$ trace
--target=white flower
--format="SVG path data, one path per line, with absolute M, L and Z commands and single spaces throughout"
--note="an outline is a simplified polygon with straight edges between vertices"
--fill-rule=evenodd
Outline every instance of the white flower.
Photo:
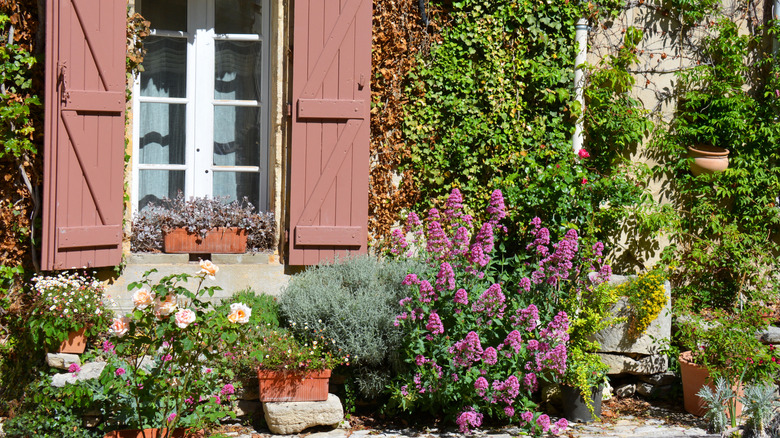
M 219 270 L 219 267 L 215 265 L 209 260 L 200 260 L 200 265 L 201 269 L 198 274 L 202 273 L 207 275 L 209 279 L 214 280 L 216 274 Z
M 180 309 L 175 315 L 175 322 L 178 327 L 184 329 L 196 320 L 196 313 L 189 309 Z
M 231 311 L 228 317 L 229 321 L 236 323 L 244 324 L 248 322 L 252 312 L 250 307 L 242 303 L 232 303 L 231 306 Z

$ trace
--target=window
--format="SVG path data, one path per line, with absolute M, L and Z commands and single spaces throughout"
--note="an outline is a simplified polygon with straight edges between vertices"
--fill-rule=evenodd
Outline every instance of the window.
M 180 190 L 186 196 L 229 196 L 230 201 L 246 197 L 259 210 L 268 210 L 269 60 L 268 40 L 270 17 L 268 0 L 142 0 L 137 2 L 138 10 L 151 23 L 152 33 L 144 42 L 147 52 L 143 65 L 144 70 L 137 79 L 134 89 L 134 141 L 132 203 L 135 211 L 162 197 L 175 197 Z

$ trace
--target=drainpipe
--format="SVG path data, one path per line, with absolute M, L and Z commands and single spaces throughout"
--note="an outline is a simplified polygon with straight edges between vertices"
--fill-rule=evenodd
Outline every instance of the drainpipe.
M 780 20 L 780 0 L 773 0 L 772 17 L 773 20 Z M 780 43 L 777 36 L 773 37 L 773 53 L 776 57 L 780 48 Z
M 584 91 L 585 73 L 582 65 L 587 61 L 588 20 L 585 18 L 580 18 L 575 26 L 575 41 L 577 53 L 575 59 L 574 90 L 575 96 L 575 100 L 580 103 L 580 108 L 584 111 Z M 575 154 L 583 147 L 584 140 L 583 123 L 583 116 L 581 115 L 577 121 L 575 126 L 575 130 L 572 143 Z M 778 4 L 780 0 L 773 0 Z

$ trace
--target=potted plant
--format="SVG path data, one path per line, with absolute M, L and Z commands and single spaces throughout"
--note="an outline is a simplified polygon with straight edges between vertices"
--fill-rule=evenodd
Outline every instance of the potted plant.
M 163 198 L 159 204 L 151 204 L 136 214 L 132 224 L 131 250 L 139 252 L 196 253 L 202 254 L 221 253 L 243 253 L 247 251 L 260 251 L 272 248 L 275 240 L 275 223 L 272 213 L 257 213 L 247 200 L 227 202 L 227 198 L 192 198 L 186 201 L 181 193 L 176 199 Z
M 86 274 L 82 275 L 75 273 L 62 273 L 55 276 L 35 276 L 32 280 L 32 294 L 33 304 L 28 323 L 33 341 L 44 345 L 48 349 L 66 353 L 83 353 L 88 339 L 104 332 L 111 321 L 111 312 L 106 309 L 103 302 L 104 287 L 102 283 Z
M 774 378 L 780 370 L 777 359 L 773 357 L 773 349 L 761 343 L 755 335 L 756 327 L 760 326 L 760 312 L 753 308 L 747 308 L 740 312 L 711 311 L 707 319 L 695 314 L 686 314 L 678 319 L 678 337 L 680 344 L 689 351 L 683 351 L 679 358 L 683 388 L 685 409 L 695 415 L 702 416 L 706 413 L 705 405 L 698 394 L 704 384 L 711 386 L 715 379 L 722 377 L 732 385 L 739 395 L 743 384 L 768 381 Z M 741 413 L 741 404 L 735 404 L 731 409 L 733 419 Z
M 327 350 L 328 340 L 323 337 L 301 342 L 284 329 L 276 328 L 263 331 L 261 336 L 256 337 L 249 345 L 249 355 L 256 360 L 261 402 L 304 401 L 325 401 L 328 397 L 328 384 L 332 369 L 343 363 L 348 365 L 349 357 L 339 357 Z
M 104 345 L 102 356 L 107 363 L 99 379 L 99 400 L 102 404 L 108 430 L 146 430 L 146 436 L 166 438 L 185 431 L 198 431 L 206 424 L 234 414 L 229 405 L 235 390 L 230 372 L 217 366 L 223 351 L 215 346 L 232 344 L 245 335 L 252 309 L 242 303 L 232 303 L 228 309 L 216 309 L 205 299 L 205 295 L 212 296 L 217 286 L 202 287 L 205 280 L 213 278 L 219 269 L 209 261 L 201 261 L 201 270 L 194 278 L 198 280 L 196 291 L 192 292 L 182 285 L 194 276 L 187 274 L 175 274 L 167 276 L 154 283 L 148 277 L 154 270 L 146 273 L 141 281 L 130 284 L 128 288 L 135 291 L 133 295 L 134 311 L 114 320 L 110 330 L 112 337 Z M 117 436 L 116 431 L 106 437 Z

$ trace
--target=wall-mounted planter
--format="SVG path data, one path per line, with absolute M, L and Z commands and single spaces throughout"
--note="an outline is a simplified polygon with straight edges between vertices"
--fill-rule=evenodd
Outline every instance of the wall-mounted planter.
M 167 253 L 201 253 L 224 254 L 237 254 L 246 252 L 247 239 L 247 235 L 244 229 L 236 227 L 221 227 L 210 230 L 204 237 L 196 233 L 189 233 L 185 228 L 178 228 L 168 233 L 164 233 L 163 240 L 163 251 Z
M 328 399 L 328 386 L 331 370 L 312 371 L 303 373 L 288 371 L 267 370 L 259 369 L 258 373 L 260 402 L 324 401 Z
M 689 156 L 693 161 L 691 164 L 691 171 L 694 176 L 698 176 L 702 174 L 709 174 L 717 172 L 721 172 L 728 168 L 729 161 L 728 157 L 729 153 L 728 149 L 710 145 L 699 144 L 694 146 L 688 146 Z

